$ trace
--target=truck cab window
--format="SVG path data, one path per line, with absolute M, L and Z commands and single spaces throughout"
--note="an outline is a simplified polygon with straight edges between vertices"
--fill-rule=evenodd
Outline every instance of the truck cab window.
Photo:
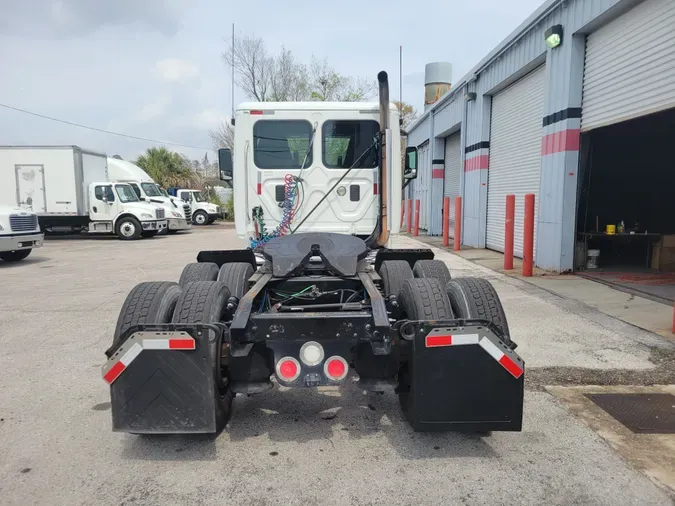
M 141 186 L 147 196 L 152 197 L 157 197 L 162 196 L 162 194 L 159 189 L 157 185 L 155 183 L 145 182 L 140 184 L 142 185 Z
M 132 202 L 136 202 L 139 200 L 134 190 L 130 185 L 122 184 L 115 185 L 115 189 L 122 203 Z
M 133 183 L 130 183 L 131 186 L 139 199 L 141 198 L 141 191 L 137 184 Z
M 312 163 L 312 153 L 308 151 L 312 134 L 312 125 L 306 120 L 260 120 L 255 123 L 253 129 L 254 143 L 254 164 L 261 169 L 301 169 L 304 160 L 306 168 Z
M 103 198 L 105 194 L 107 202 L 113 202 L 115 199 L 114 194 L 110 186 L 96 186 L 94 191 L 96 199 L 103 201 Z
M 379 129 L 378 122 L 371 120 L 339 120 L 335 121 L 326 121 L 322 127 L 322 144 L 323 162 L 326 168 L 349 168 L 353 166 L 357 168 L 373 168 L 377 167 L 378 162 L 376 141 Z
M 188 202 L 191 201 L 191 193 L 189 192 L 180 192 L 180 196 L 181 200 Z

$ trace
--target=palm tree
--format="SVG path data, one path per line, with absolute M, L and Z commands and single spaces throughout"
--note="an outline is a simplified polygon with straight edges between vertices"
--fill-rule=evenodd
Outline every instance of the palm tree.
M 194 187 L 200 183 L 198 174 L 190 167 L 178 153 L 170 151 L 164 147 L 156 148 L 153 147 L 146 150 L 147 151 L 136 160 L 136 164 L 148 173 L 156 183 L 165 188 L 172 187 L 182 187 L 189 188 Z

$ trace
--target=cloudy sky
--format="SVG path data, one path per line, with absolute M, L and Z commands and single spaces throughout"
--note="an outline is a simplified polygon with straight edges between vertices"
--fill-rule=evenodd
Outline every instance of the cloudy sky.
M 450 61 L 453 65 L 453 82 L 460 78 L 539 6 L 543 0 L 428 0 L 421 2 L 394 0 L 345 0 L 323 3 L 305 0 L 250 0 L 244 3 L 225 0 L 0 0 L 0 104 L 107 130 L 162 141 L 193 146 L 197 148 L 174 148 L 193 158 L 201 158 L 211 145 L 207 132 L 231 111 L 230 76 L 220 57 L 235 22 L 237 32 L 261 36 L 272 53 L 283 45 L 307 63 L 313 55 L 325 59 L 343 74 L 374 78 L 381 69 L 389 71 L 393 97 L 399 97 L 398 70 L 399 45 L 403 45 L 403 99 L 422 109 L 424 64 L 431 61 Z M 73 144 L 131 159 L 154 144 L 68 126 L 0 107 L 0 144 Z M 235 103 L 246 99 L 235 89 Z

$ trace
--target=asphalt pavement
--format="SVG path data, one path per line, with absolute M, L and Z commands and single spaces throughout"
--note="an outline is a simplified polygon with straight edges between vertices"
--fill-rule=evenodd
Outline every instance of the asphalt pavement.
M 289 505 L 452 505 L 456 504 L 483 505 L 672 505 L 672 497 L 639 472 L 538 383 L 526 386 L 524 425 L 522 433 L 496 433 L 486 438 L 452 434 L 416 434 L 404 422 L 395 394 L 364 395 L 353 382 L 340 389 L 304 390 L 276 389 L 259 395 L 234 399 L 235 413 L 226 430 L 216 437 L 145 437 L 111 432 L 109 390 L 101 378 L 101 369 L 121 304 L 135 283 L 150 280 L 177 280 L 184 265 L 194 260 L 199 249 L 226 249 L 241 246 L 232 229 L 216 225 L 187 233 L 126 243 L 110 238 L 77 238 L 50 240 L 21 264 L 0 264 L 0 505 L 148 504 Z M 512 335 L 527 366 L 553 372 L 558 368 L 574 368 L 599 374 L 619 370 L 640 372 L 659 371 L 653 354 L 670 352 L 668 341 L 625 324 L 574 313 L 535 288 L 527 288 L 449 253 L 439 253 L 454 275 L 486 275 L 495 284 L 507 313 Z M 400 238 L 398 245 L 420 247 L 409 238 Z

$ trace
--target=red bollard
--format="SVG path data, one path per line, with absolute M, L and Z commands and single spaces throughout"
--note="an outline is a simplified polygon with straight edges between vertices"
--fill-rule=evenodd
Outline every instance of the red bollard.
M 412 231 L 412 209 L 413 211 L 412 203 L 412 199 L 408 199 L 408 208 L 407 213 L 408 211 L 407 222 L 407 232 L 410 234 Z
M 419 230 L 420 208 L 420 200 L 416 200 L 415 203 L 415 209 L 414 230 L 414 236 L 418 236 L 419 234 Z
M 462 197 L 458 196 L 455 199 L 455 216 L 454 233 L 453 250 L 458 252 L 461 248 L 461 237 L 462 215 Z
M 405 200 L 403 200 L 401 204 L 401 213 L 400 228 L 402 228 L 404 223 L 405 204 Z
M 525 197 L 524 220 L 523 239 L 523 252 L 522 275 L 530 278 L 533 274 L 534 233 L 535 194 L 526 194 Z
M 514 241 L 515 208 L 515 195 L 510 194 L 506 196 L 505 234 L 504 266 L 504 270 L 513 270 Z
M 444 197 L 443 206 L 443 246 L 449 246 L 449 225 L 450 197 Z

